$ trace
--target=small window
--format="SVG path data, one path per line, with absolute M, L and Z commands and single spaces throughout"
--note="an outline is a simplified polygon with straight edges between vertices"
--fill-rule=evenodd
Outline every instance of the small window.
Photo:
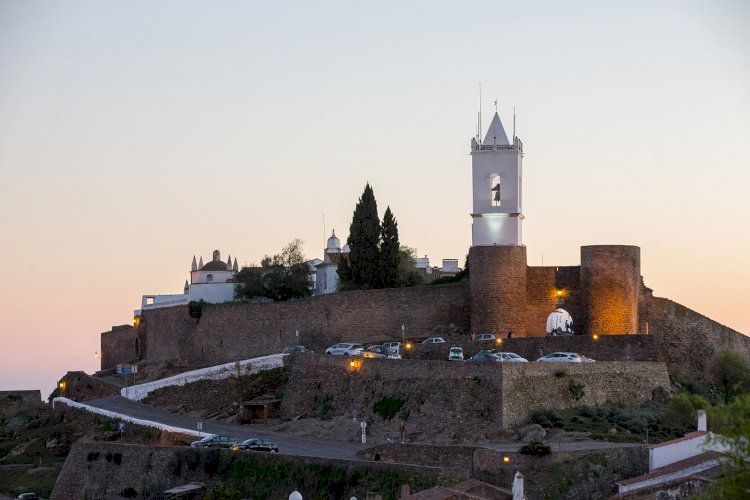
M 212 274 L 208 274 L 206 277 L 207 281 L 212 282 L 214 278 Z

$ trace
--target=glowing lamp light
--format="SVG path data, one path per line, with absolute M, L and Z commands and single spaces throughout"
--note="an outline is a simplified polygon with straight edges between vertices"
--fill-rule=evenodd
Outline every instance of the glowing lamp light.
M 504 456 L 503 458 L 503 462 L 505 463 L 509 463 L 510 461 L 510 457 L 508 456 Z
M 135 316 L 133 320 L 133 323 L 135 327 L 138 327 L 140 323 L 140 316 Z
M 362 364 L 362 360 L 360 359 L 354 359 L 356 360 L 351 360 L 348 364 L 348 369 L 350 372 L 353 371 L 359 371 L 361 368 Z
M 502 340 L 501 338 L 497 338 L 495 342 L 499 345 L 500 344 L 502 344 Z
M 556 291 L 556 296 L 559 298 L 563 296 L 563 290 L 559 289 L 557 290 Z
M 65 383 L 64 381 L 60 381 L 59 384 L 59 388 L 62 390 L 66 389 L 65 388 Z
M 598 334 L 594 334 L 593 336 L 593 340 L 597 340 L 599 339 L 599 335 Z
M 405 347 L 408 351 L 408 349 L 412 349 L 413 348 L 413 344 L 411 342 L 407 342 L 405 345 Z

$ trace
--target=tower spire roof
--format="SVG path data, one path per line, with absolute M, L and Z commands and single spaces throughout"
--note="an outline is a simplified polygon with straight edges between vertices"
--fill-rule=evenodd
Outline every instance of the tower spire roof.
M 510 145 L 505 131 L 497 111 L 495 113 L 488 129 L 483 144 Z

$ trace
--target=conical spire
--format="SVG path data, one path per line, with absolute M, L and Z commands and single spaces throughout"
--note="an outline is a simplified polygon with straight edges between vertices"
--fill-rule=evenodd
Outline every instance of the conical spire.
M 227 271 L 232 270 L 232 261 L 231 254 L 229 254 L 227 264 Z
M 195 254 L 192 261 L 191 270 L 191 271 L 195 271 L 197 270 L 197 266 Z
M 234 272 L 238 272 L 238 265 L 236 257 L 235 257 L 233 265 L 233 270 Z
M 202 256 L 201 256 L 198 264 L 198 268 L 201 269 L 204 267 Z
M 189 293 L 189 285 L 187 279 L 185 282 L 184 289 L 184 293 L 187 294 Z
M 498 113 L 496 112 L 494 115 L 484 140 L 483 144 L 487 145 L 491 145 L 495 144 L 500 145 L 508 145 L 510 144 L 502 124 Z

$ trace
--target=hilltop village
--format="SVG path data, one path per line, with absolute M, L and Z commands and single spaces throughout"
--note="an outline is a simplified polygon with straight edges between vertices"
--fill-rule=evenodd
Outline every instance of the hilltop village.
M 730 389 L 717 386 L 711 375 L 724 355 L 750 363 L 750 338 L 667 298 L 656 297 L 641 274 L 640 248 L 629 245 L 590 245 L 581 247 L 578 266 L 529 266 L 523 239 L 523 142 L 516 136 L 509 139 L 497 112 L 485 136 L 471 139 L 472 242 L 465 271 L 451 258 L 438 269 L 420 261 L 421 269 L 457 279 L 440 285 L 339 291 L 338 263 L 352 251 L 333 232 L 321 259 L 309 262 L 313 296 L 285 301 L 235 302 L 237 258 L 224 261 L 217 249 L 208 263 L 194 259 L 182 295 L 144 295 L 132 325 L 117 326 L 101 334 L 101 372 L 92 376 L 73 371 L 62 377 L 53 395 L 60 422 L 90 412 L 133 427 L 133 440 L 115 423 L 109 438 L 69 444 L 69 454 L 53 489 L 51 498 L 155 498 L 180 485 L 206 498 L 284 498 L 295 489 L 304 498 L 601 498 L 654 498 L 663 491 L 688 495 L 708 485 L 695 474 L 722 478 L 723 468 L 713 455 L 695 451 L 708 434 L 703 406 L 688 406 L 683 421 L 669 420 L 670 401 L 683 396 L 716 404 Z M 201 433 L 274 438 L 279 454 L 186 448 Z M 375 357 L 353 351 L 340 356 L 325 353 L 335 344 L 392 345 L 398 356 Z M 581 355 L 575 362 L 536 362 L 554 352 Z M 527 362 L 503 362 L 501 353 L 513 353 Z M 482 352 L 499 358 L 473 362 L 469 358 Z M 462 361 L 450 359 L 460 350 Z

